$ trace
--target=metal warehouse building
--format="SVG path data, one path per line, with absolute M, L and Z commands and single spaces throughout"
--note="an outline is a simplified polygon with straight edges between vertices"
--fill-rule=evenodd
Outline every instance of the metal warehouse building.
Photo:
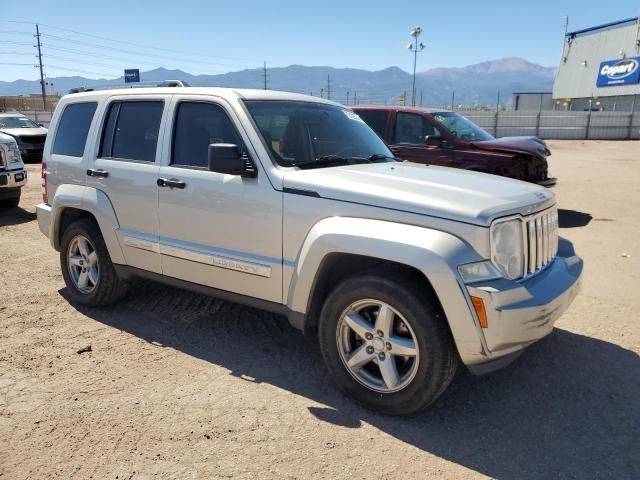
M 636 17 L 565 34 L 563 53 L 553 90 L 553 98 L 556 108 L 578 111 L 640 111 L 640 17 Z

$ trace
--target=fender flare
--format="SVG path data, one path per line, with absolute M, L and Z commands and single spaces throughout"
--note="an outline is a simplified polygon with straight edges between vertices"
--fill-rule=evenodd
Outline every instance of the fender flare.
M 481 329 L 471 310 L 470 300 L 457 271 L 457 265 L 483 260 L 481 256 L 465 241 L 449 233 L 428 228 L 379 220 L 344 217 L 332 217 L 321 220 L 312 227 L 301 247 L 288 291 L 287 304 L 292 311 L 307 315 L 317 275 L 325 258 L 331 254 L 340 253 L 371 257 L 406 265 L 420 271 L 431 284 L 442 306 L 460 355 L 464 360 L 486 355 L 487 350 Z
M 51 209 L 51 217 L 49 237 L 52 247 L 59 252 L 60 223 L 64 210 L 68 208 L 72 208 L 88 212 L 96 219 L 113 263 L 122 264 L 127 264 L 115 231 L 119 228 L 119 223 L 112 205 L 107 195 L 100 190 L 91 187 L 69 184 L 62 184 L 56 190 Z

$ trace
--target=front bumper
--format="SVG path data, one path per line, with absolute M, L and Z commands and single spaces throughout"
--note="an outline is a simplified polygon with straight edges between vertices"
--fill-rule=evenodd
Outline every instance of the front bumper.
M 476 370 L 487 370 L 479 366 L 487 361 L 498 365 L 488 371 L 505 366 L 496 360 L 502 357 L 512 358 L 529 345 L 551 333 L 554 324 L 570 305 L 580 290 L 583 267 L 583 260 L 576 255 L 570 242 L 560 238 L 558 255 L 547 268 L 533 277 L 517 282 L 503 279 L 467 285 L 469 295 L 482 298 L 486 310 L 488 327 L 482 330 L 490 355 L 483 361 L 477 362 Z M 474 365 L 470 365 L 470 369 L 474 372 Z
M 549 188 L 555 186 L 557 183 L 557 178 L 555 177 L 552 177 L 534 182 L 538 185 Z
M 0 170 L 0 190 L 9 189 L 13 190 L 18 189 L 23 186 L 27 184 L 27 172 L 25 168 L 16 168 L 18 169 L 6 170 Z

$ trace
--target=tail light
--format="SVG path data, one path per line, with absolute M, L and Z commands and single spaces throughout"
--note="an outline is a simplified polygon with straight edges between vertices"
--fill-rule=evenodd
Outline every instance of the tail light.
M 47 166 L 45 161 L 43 159 L 42 163 L 41 178 L 41 191 L 44 204 L 48 204 L 47 181 Z

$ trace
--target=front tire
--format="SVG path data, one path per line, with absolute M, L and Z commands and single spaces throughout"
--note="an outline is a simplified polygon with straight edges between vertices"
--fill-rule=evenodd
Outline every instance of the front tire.
M 382 277 L 372 273 L 346 279 L 329 294 L 322 308 L 319 325 L 319 342 L 324 361 L 332 377 L 340 389 L 368 408 L 385 414 L 400 415 L 413 413 L 430 405 L 443 393 L 455 375 L 459 359 L 444 317 L 436 301 L 399 273 Z
M 116 302 L 126 295 L 126 284 L 118 277 L 99 229 L 95 222 L 90 219 L 81 219 L 70 224 L 64 231 L 61 239 L 60 256 L 61 270 L 70 295 L 76 302 L 90 306 L 105 306 Z
M 17 208 L 19 204 L 21 197 L 21 192 L 18 192 L 17 196 L 13 197 L 14 198 L 5 199 L 0 201 L 0 205 L 1 207 L 10 208 Z

